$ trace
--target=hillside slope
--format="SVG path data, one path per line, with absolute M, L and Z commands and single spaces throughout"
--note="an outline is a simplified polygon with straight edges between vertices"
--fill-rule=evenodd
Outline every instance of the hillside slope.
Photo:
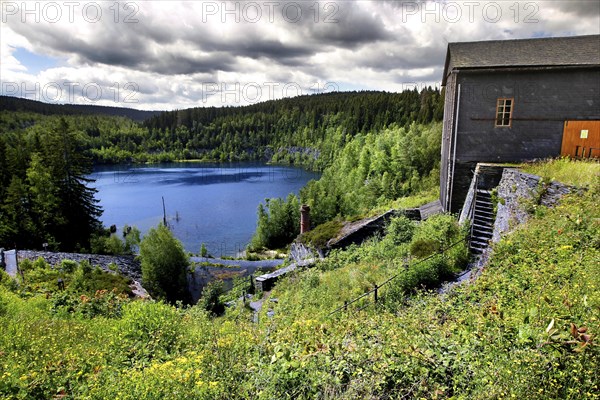
M 0 289 L 0 392 L 4 397 L 119 398 L 229 399 L 234 398 L 354 399 L 359 398 L 580 399 L 599 398 L 600 351 L 596 340 L 600 327 L 600 211 L 596 205 L 600 194 L 599 164 L 592 164 L 591 187 L 581 195 L 567 195 L 556 208 L 536 207 L 530 220 L 500 242 L 481 276 L 473 284 L 460 286 L 443 296 L 424 291 L 402 296 L 391 296 L 394 290 L 381 292 L 381 305 L 327 316 L 332 310 L 401 268 L 402 262 L 393 256 L 397 248 L 380 239 L 335 255 L 329 261 L 309 271 L 300 272 L 281 281 L 265 303 L 256 323 L 241 302 L 220 318 L 212 318 L 197 306 L 185 310 L 153 302 L 124 302 L 116 312 L 91 318 L 56 306 L 56 294 L 23 293 L 7 282 Z

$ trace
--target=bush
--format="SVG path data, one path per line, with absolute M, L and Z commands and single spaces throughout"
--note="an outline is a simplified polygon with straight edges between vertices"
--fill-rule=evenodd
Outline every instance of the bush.
M 144 285 L 154 296 L 166 299 L 169 303 L 174 303 L 179 300 L 189 303 L 189 293 L 187 283 L 187 274 L 189 261 L 182 244 L 175 238 L 170 230 L 165 226 L 161 224 L 156 228 L 152 228 L 143 239 L 140 245 L 140 255 L 142 271 L 142 277 Z
M 258 215 L 257 228 L 250 245 L 250 250 L 258 250 L 262 248 L 266 248 L 275 249 L 284 247 L 290 243 L 298 236 L 300 229 L 300 218 L 299 201 L 297 196 L 291 194 L 284 200 L 280 198 L 270 199 L 266 199 L 266 205 L 260 204 L 258 207 Z
M 65 273 L 70 274 L 74 272 L 78 266 L 77 262 L 70 260 L 65 259 L 61 261 L 60 269 Z
M 299 238 L 300 242 L 316 248 L 322 248 L 326 246 L 327 242 L 331 239 L 336 237 L 339 233 L 343 226 L 342 222 L 340 220 L 336 219 L 317 226 L 313 229 L 309 231 L 302 234 Z
M 223 281 L 219 280 L 215 280 L 210 282 L 203 288 L 201 298 L 199 299 L 198 306 L 204 309 L 209 312 L 213 315 L 218 316 L 223 314 L 225 309 L 224 305 L 221 301 L 221 295 L 225 293 Z
M 182 324 L 181 317 L 175 308 L 160 302 L 148 302 L 134 301 L 124 305 L 122 310 L 123 316 L 120 322 L 121 332 L 124 342 L 122 346 L 128 349 L 133 360 L 148 360 L 156 358 L 162 358 L 174 352 L 182 338 Z
M 415 223 L 405 216 L 400 216 L 392 219 L 386 229 L 386 239 L 391 240 L 395 245 L 399 245 L 403 243 L 409 242 L 412 238 L 413 234 L 415 230 Z

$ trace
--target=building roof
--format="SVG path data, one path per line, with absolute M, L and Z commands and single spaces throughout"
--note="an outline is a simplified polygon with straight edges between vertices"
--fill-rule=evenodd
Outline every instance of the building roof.
M 456 69 L 495 68 L 526 67 L 584 66 L 600 66 L 600 35 L 507 40 L 449 43 L 447 53 L 442 85 L 445 86 L 449 73 Z

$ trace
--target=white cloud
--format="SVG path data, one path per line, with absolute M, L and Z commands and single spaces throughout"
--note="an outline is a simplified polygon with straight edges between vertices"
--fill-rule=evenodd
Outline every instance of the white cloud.
M 64 102 L 89 103 L 145 109 L 170 109 L 204 105 L 243 104 L 326 89 L 327 82 L 334 82 L 331 87 L 385 90 L 402 90 L 410 85 L 439 85 L 447 43 L 451 41 L 466 41 L 600 33 L 600 3 L 591 1 L 481 2 L 446 1 L 325 1 L 319 2 L 271 1 L 119 2 L 80 2 L 71 10 L 66 2 L 53 2 L 61 7 L 61 19 L 53 23 L 48 20 L 57 17 L 45 3 L 37 2 L 37 10 L 29 3 L 28 14 L 21 9 L 22 2 L 2 1 L 2 24 L 0 28 L 0 69 L 3 93 Z M 66 60 L 64 65 L 32 74 L 13 54 L 20 47 L 34 53 Z M 63 87 L 63 97 L 55 98 L 51 89 Z M 102 7 L 99 15 L 97 5 Z

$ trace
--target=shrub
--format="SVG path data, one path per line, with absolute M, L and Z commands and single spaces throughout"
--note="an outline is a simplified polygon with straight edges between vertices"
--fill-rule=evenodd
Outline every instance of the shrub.
M 162 358 L 174 352 L 182 338 L 182 324 L 181 317 L 174 307 L 160 302 L 148 302 L 134 301 L 124 305 L 122 310 L 123 316 L 120 322 L 120 329 L 123 340 L 122 347 L 127 348 L 133 360 L 149 360 L 155 358 Z
M 414 256 L 418 258 L 424 258 L 432 254 L 441 250 L 441 246 L 439 242 L 435 240 L 426 238 L 421 238 L 412 241 L 410 245 L 410 253 Z
M 409 242 L 412 238 L 413 234 L 415 230 L 415 224 L 410 219 L 405 216 L 400 216 L 392 219 L 386 229 L 386 238 L 389 238 L 395 245 L 399 245 L 403 243 Z
M 70 260 L 65 259 L 61 261 L 60 268 L 64 273 L 70 274 L 74 272 L 76 270 L 78 266 L 77 262 Z
M 140 245 L 140 255 L 142 270 L 142 277 L 145 287 L 152 292 L 155 296 L 166 299 L 169 303 L 174 303 L 179 300 L 189 302 L 189 293 L 187 285 L 187 274 L 189 261 L 182 244 L 176 239 L 168 228 L 161 224 L 156 228 L 152 228 L 143 239 Z
M 317 226 L 313 229 L 309 231 L 302 234 L 299 238 L 300 242 L 316 248 L 323 248 L 327 243 L 330 239 L 334 238 L 338 235 L 343 225 L 340 219 L 336 219 Z
M 299 201 L 297 196 L 290 194 L 285 201 L 280 198 L 270 199 L 266 199 L 266 205 L 260 204 L 258 208 L 258 215 L 257 228 L 250 245 L 251 250 L 257 250 L 263 248 L 281 248 L 292 242 L 298 235 L 300 230 L 300 220 Z
M 221 295 L 225 293 L 223 281 L 219 280 L 215 280 L 210 282 L 203 288 L 201 298 L 199 299 L 198 306 L 204 309 L 214 315 L 218 316 L 223 314 L 224 310 L 224 305 L 221 301 Z

